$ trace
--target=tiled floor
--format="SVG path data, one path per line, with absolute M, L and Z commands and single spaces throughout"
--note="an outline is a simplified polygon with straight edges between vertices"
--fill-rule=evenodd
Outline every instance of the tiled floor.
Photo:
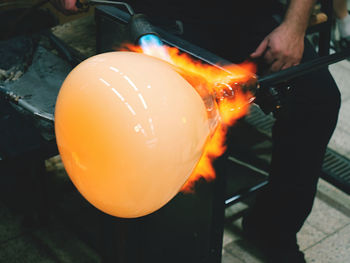
M 350 203 L 350 197 L 336 189 L 321 179 L 317 197 L 311 214 L 298 235 L 299 244 L 306 256 L 307 262 L 328 263 L 344 263 L 350 261 L 350 211 L 348 208 L 344 209 L 340 204 L 342 208 L 338 209 L 336 204 L 344 202 Z M 225 229 L 224 238 L 223 263 L 235 262 L 258 263 L 264 262 L 259 252 L 242 238 L 241 225 L 240 227 L 241 220 L 228 223 Z M 242 204 L 239 206 L 233 207 L 231 211 L 226 211 L 229 213 L 234 213 L 246 206 Z

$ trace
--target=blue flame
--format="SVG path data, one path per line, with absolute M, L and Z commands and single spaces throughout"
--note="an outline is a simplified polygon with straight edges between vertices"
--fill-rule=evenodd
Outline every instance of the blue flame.
M 142 48 L 152 46 L 156 46 L 160 47 L 163 46 L 163 42 L 161 40 L 157 35 L 151 34 L 146 34 L 139 39 L 139 43 Z
M 151 34 L 147 34 L 139 38 L 139 44 L 141 47 L 143 51 L 143 53 L 159 58 L 166 61 L 171 62 L 170 56 L 169 55 L 165 46 L 161 40 L 157 35 Z

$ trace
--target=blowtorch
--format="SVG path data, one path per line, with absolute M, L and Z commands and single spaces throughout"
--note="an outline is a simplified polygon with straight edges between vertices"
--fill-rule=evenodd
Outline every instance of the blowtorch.
M 328 56 L 320 57 L 296 66 L 268 75 L 260 77 L 253 75 L 252 80 L 242 85 L 243 91 L 248 91 L 252 94 L 252 98 L 249 103 L 255 102 L 265 114 L 277 111 L 282 107 L 285 94 L 289 89 L 289 81 L 313 71 L 330 65 L 346 58 L 350 57 L 350 49 L 348 49 Z M 127 25 L 128 29 L 129 37 L 128 41 L 139 46 L 143 42 L 144 47 L 148 42 L 151 46 L 155 40 L 157 45 L 160 46 L 164 43 L 169 46 L 173 46 L 201 61 L 215 66 L 225 71 L 223 67 L 219 66 L 220 62 L 225 61 L 213 54 L 192 44 L 159 28 L 154 28 L 145 15 L 141 14 L 136 14 L 130 5 L 124 2 L 120 2 L 100 0 L 79 0 L 76 5 L 81 10 L 87 9 L 92 4 L 110 5 L 117 6 L 122 6 L 126 8 L 129 14 L 121 13 L 116 18 Z M 1 86 L 0 92 L 6 99 L 33 113 L 33 114 L 46 120 L 53 121 L 53 115 L 33 108 L 21 98 L 2 87 Z M 230 94 L 234 96 L 234 91 Z
M 129 28 L 128 29 L 129 36 L 128 37 L 130 42 L 136 44 L 140 44 L 140 41 L 147 42 L 151 42 L 155 39 L 142 38 L 143 36 L 152 35 L 157 36 L 157 44 L 161 45 L 162 42 L 158 34 L 155 30 L 152 25 L 144 14 L 135 14 L 134 10 L 128 3 L 124 2 L 113 1 L 103 0 L 78 0 L 76 3 L 76 7 L 80 10 L 87 10 L 90 5 L 99 5 L 97 4 L 106 5 L 110 5 L 118 7 L 122 6 L 127 9 L 128 12 L 131 17 L 128 23 Z
M 90 5 L 95 5 L 99 4 L 117 6 L 124 6 L 127 10 L 130 15 L 134 15 L 134 11 L 130 5 L 128 3 L 124 2 L 113 1 L 103 0 L 78 0 L 76 3 L 76 7 L 80 10 L 88 10 Z

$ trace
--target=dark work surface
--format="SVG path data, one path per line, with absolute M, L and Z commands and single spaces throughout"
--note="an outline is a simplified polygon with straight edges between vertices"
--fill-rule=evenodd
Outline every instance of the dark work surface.
M 20 36 L 7 40 L 0 40 L 0 58 L 1 56 L 0 64 L 0 69 L 4 70 L 8 70 L 14 67 L 16 67 L 21 70 L 24 71 L 30 62 L 34 48 L 35 42 L 32 38 L 25 36 Z
M 57 97 L 61 84 L 71 69 L 71 66 L 61 58 L 52 52 L 53 49 L 46 37 L 37 34 L 29 36 L 20 36 L 6 40 L 0 41 L 1 52 L 0 52 L 2 59 L 0 63 L 0 85 L 6 89 L 12 92 L 34 107 L 41 111 L 53 114 Z M 55 144 L 54 123 L 35 116 L 31 113 L 7 101 L 0 97 L 0 158 L 5 160 L 8 159 L 21 158 L 25 155 L 31 156 L 37 154 L 43 159 L 58 153 Z
M 27 120 L 19 113 L 6 101 L 0 100 L 0 155 L 1 159 L 5 159 L 24 156 L 26 154 L 30 153 L 37 152 L 41 146 L 43 142 L 38 130 L 34 126 L 32 123 Z

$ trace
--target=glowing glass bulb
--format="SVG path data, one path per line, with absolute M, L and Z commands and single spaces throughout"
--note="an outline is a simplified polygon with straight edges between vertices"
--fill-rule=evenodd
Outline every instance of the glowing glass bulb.
M 146 215 L 160 208 L 176 195 L 191 173 L 200 159 L 205 143 L 210 133 L 207 110 L 200 96 L 190 84 L 166 62 L 140 53 L 124 52 L 112 52 L 91 57 L 76 67 L 67 77 L 62 86 L 57 100 L 55 114 L 55 128 L 58 148 L 69 176 L 82 195 L 97 208 L 111 215 L 128 218 Z

